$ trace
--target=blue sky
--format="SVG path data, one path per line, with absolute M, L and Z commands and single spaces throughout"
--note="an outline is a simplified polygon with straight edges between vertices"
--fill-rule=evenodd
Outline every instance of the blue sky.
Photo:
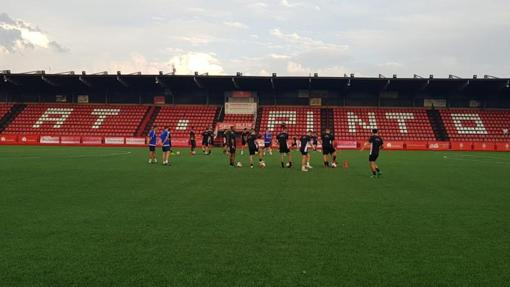
M 324 0 L 314 1 L 286 0 L 217 0 L 213 1 L 119 0 L 100 1 L 58 0 L 39 1 L 33 0 L 2 0 L 0 11 L 0 68 L 20 72 L 44 69 L 49 72 L 78 71 L 84 70 L 90 73 L 102 71 L 130 73 L 140 71 L 144 73 L 170 72 L 174 66 L 179 74 L 201 73 L 220 74 L 270 75 L 273 71 L 281 75 L 306 75 L 316 72 L 324 76 L 339 76 L 352 73 L 360 76 L 395 75 L 409 77 L 416 73 L 425 76 L 432 74 L 445 77 L 449 74 L 467 77 L 486 74 L 503 77 L 510 77 L 510 40 L 507 35 L 510 27 L 510 1 L 499 0 L 477 1 L 430 0 L 426 1 L 381 1 L 367 0 L 345 1 Z

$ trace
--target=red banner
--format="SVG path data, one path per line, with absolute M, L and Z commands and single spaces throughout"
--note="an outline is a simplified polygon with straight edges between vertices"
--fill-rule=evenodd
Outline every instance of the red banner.
M 17 136 L 15 135 L 1 135 L 0 138 L 0 144 L 10 144 L 17 143 Z
M 448 142 L 429 142 L 428 145 L 428 149 L 431 150 L 449 150 L 450 146 L 450 143 Z
M 185 147 L 189 146 L 189 139 L 187 138 L 172 138 L 171 142 L 173 147 Z
M 472 143 L 464 142 L 451 142 L 451 148 L 452 150 L 461 151 L 471 151 L 472 149 Z
M 231 126 L 234 126 L 234 128 L 236 131 L 240 131 L 244 129 L 244 128 L 249 129 L 251 129 L 253 125 L 251 122 L 240 122 L 234 123 L 224 122 L 220 122 L 218 123 L 217 124 L 217 130 L 221 130 L 230 129 Z
M 61 139 L 60 143 L 63 144 L 80 144 L 81 142 L 81 137 L 71 136 L 62 136 Z
M 126 138 L 125 140 L 126 145 L 145 145 L 145 138 L 141 137 L 134 137 L 132 138 Z
M 419 141 L 407 141 L 406 143 L 405 141 L 406 150 L 424 150 L 428 149 L 427 142 Z
M 102 143 L 102 137 L 82 137 L 82 144 L 87 145 L 101 145 Z
M 495 144 L 493 143 L 475 142 L 473 145 L 473 150 L 478 151 L 494 151 L 495 149 Z
M 60 138 L 57 136 L 41 136 L 40 139 L 40 143 L 43 144 L 59 144 L 60 142 Z
M 164 105 L 166 102 L 165 96 L 155 96 L 153 100 L 154 102 L 154 104 L 159 105 Z
M 105 139 L 104 143 L 107 144 L 118 145 L 122 145 L 126 142 L 125 141 L 124 137 L 105 137 Z
M 497 151 L 510 151 L 510 143 L 496 143 L 496 147 Z
M 385 142 L 384 145 L 384 149 L 389 150 L 403 150 L 404 148 L 404 142 L 402 141 L 391 141 L 389 142 Z
M 336 141 L 336 145 L 338 149 L 357 149 L 358 146 L 356 141 Z
M 38 144 L 39 142 L 39 136 L 35 135 L 23 135 L 19 137 L 19 143 L 26 144 Z

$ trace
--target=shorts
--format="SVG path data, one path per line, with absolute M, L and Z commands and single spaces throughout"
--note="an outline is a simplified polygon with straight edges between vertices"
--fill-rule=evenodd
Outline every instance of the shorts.
M 379 155 L 380 154 L 370 154 L 369 157 L 369 162 L 375 162 L 377 159 Z
M 192 149 L 196 148 L 196 141 L 195 140 L 191 140 L 190 142 L 191 148 L 194 148 Z
M 303 156 L 308 155 L 308 149 L 300 149 L 300 151 Z
M 334 147 L 330 146 L 330 147 L 323 146 L 323 150 L 322 151 L 323 155 L 333 154 L 336 151 Z
M 289 153 L 290 151 L 288 147 L 288 146 L 285 145 L 284 147 L 283 145 L 279 147 L 279 152 L 283 154 L 284 153 Z
M 155 146 L 149 146 L 149 151 L 154 152 L 156 148 Z
M 265 141 L 264 146 L 266 148 L 270 148 L 271 144 L 272 143 L 266 143 Z
M 228 146 L 228 152 L 232 154 L 234 154 L 236 151 L 236 147 L 234 146 Z
M 162 149 L 163 152 L 169 152 L 171 148 L 171 146 L 163 146 Z
M 256 147 L 249 147 L 249 155 L 254 155 L 258 152 L 258 148 Z
M 209 141 L 207 140 L 203 140 L 202 143 L 203 146 L 209 146 Z

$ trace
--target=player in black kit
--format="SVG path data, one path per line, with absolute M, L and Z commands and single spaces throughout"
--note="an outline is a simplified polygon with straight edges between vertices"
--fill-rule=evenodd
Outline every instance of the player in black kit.
M 301 170 L 304 172 L 306 172 L 313 167 L 310 166 L 309 160 L 310 161 L 309 149 L 311 145 L 311 136 L 312 132 L 310 131 L 309 130 L 307 134 L 300 137 L 300 151 L 302 155 Z
M 265 164 L 263 160 L 263 152 L 260 147 L 259 142 L 259 140 L 260 136 L 256 133 L 254 129 L 252 129 L 248 132 L 247 143 L 249 152 L 249 156 L 250 168 L 253 168 L 253 157 L 258 154 L 259 162 L 259 167 L 265 167 Z
M 226 133 L 227 145 L 227 150 L 229 158 L 229 162 L 231 166 L 235 166 L 236 146 L 236 136 L 234 128 L 234 126 L 231 126 L 230 131 L 229 129 Z
M 277 135 L 278 145 L 279 143 L 279 149 L 281 161 L 281 167 L 284 168 L 287 166 L 289 168 L 293 167 L 292 166 L 292 157 L 288 144 L 289 134 L 288 136 L 287 130 L 285 126 L 281 127 L 283 128 L 282 132 Z M 288 161 L 286 165 L 285 166 L 284 160 L 284 156 L 287 155 L 288 159 Z
M 372 131 L 372 135 L 362 148 L 362 150 L 366 148 L 366 146 L 370 145 L 369 161 L 369 165 L 372 173 L 372 177 L 374 178 L 376 177 L 380 177 L 382 174 L 376 162 L 379 156 L 379 153 L 382 148 L 383 150 L 383 139 L 378 135 L 378 131 L 377 129 L 373 129 Z
M 190 151 L 192 155 L 195 155 L 196 153 L 195 151 L 196 147 L 196 143 L 195 132 L 194 127 L 191 127 L 190 131 L 189 136 Z
M 311 139 L 313 150 L 314 151 L 318 150 L 317 149 L 318 143 L 318 136 L 316 132 L 312 132 Z
M 212 128 L 209 128 L 202 132 L 202 149 L 204 153 L 205 154 L 210 155 L 211 153 L 210 147 L 208 146 L 212 143 L 213 131 L 212 133 Z
M 248 137 L 251 135 L 250 131 L 247 130 L 247 128 L 244 128 L 241 134 L 241 142 L 242 146 L 241 147 L 241 155 L 244 155 L 244 151 L 247 144 Z
M 337 166 L 336 157 L 336 151 L 334 145 L 334 137 L 331 133 L 330 128 L 326 129 L 324 134 L 321 136 L 324 165 L 325 167 L 329 167 L 330 166 L 334 168 Z M 332 161 L 331 166 L 329 162 L 328 156 L 332 157 Z

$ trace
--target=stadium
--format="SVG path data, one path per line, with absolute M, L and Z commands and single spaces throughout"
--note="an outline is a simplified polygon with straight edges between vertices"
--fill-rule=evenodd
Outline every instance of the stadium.
M 300 19 L 321 17 L 330 24 L 324 1 L 316 1 L 321 7 L 298 1 L 249 2 L 243 22 L 277 23 L 283 27 L 270 30 L 268 43 L 270 63 L 260 56 L 246 62 L 232 61 L 241 72 L 216 67 L 227 62 L 214 61 L 208 56 L 210 71 L 179 70 L 186 65 L 174 61 L 170 72 L 143 68 L 147 61 L 135 62 L 141 73 L 119 68 L 98 73 L 80 70 L 58 73 L 42 67 L 54 63 L 58 68 L 91 60 L 75 43 L 92 42 L 85 50 L 93 50 L 92 38 L 113 36 L 110 25 L 144 27 L 137 41 L 166 41 L 160 32 L 155 36 L 129 12 L 131 2 L 109 9 L 124 20 L 104 15 L 98 33 L 92 20 L 84 26 L 78 12 L 91 16 L 77 8 L 48 13 L 64 18 L 74 16 L 80 26 L 91 31 L 89 38 L 59 43 L 44 38 L 42 29 L 0 13 L 0 286 L 411 286 L 510 286 L 510 251 L 510 77 L 462 72 L 464 76 L 424 74 L 419 64 L 411 77 L 389 72 L 386 65 L 375 65 L 378 76 L 339 71 L 328 63 L 349 49 L 318 33 L 329 28 L 311 26 L 312 34 L 286 32 L 284 21 L 294 21 L 292 17 L 267 20 L 268 8 L 291 10 Z M 166 50 L 194 56 L 178 44 L 182 39 L 193 49 L 219 44 L 222 50 L 238 44 L 222 40 L 215 42 L 193 30 L 193 21 L 212 18 L 220 1 L 201 10 L 186 4 L 185 39 L 172 36 Z M 253 36 L 252 26 L 222 19 L 221 24 L 241 31 L 246 37 L 232 36 L 235 41 L 255 46 L 264 36 Z M 106 43 L 93 53 L 102 64 L 120 55 L 119 47 L 132 43 L 120 34 L 115 50 Z M 509 68 L 501 55 L 492 67 L 488 54 L 477 52 L 490 69 Z M 309 52 L 321 73 L 290 62 L 305 60 Z M 429 49 L 439 68 L 458 67 Z M 302 48 L 299 55 L 283 55 L 282 43 Z M 21 39 L 11 43 L 6 32 L 18 29 Z M 9 13 L 29 3 L 5 4 Z M 162 16 L 154 12 L 153 28 L 158 30 Z M 276 72 L 253 73 L 261 64 Z M 19 72 L 36 62 L 39 71 Z M 240 60 L 254 51 L 242 47 Z M 220 28 L 200 26 L 212 35 Z M 288 62 L 283 71 L 271 63 Z M 389 69 L 403 69 L 400 64 L 391 62 Z M 392 13 L 405 4 L 390 4 Z M 132 13 L 141 17 L 145 8 L 135 5 L 140 10 Z M 364 69 L 365 61 L 350 63 Z M 73 38 L 68 27 L 62 37 Z M 493 9 L 491 26 L 499 14 Z M 438 45 L 442 48 L 449 45 L 442 38 Z M 46 21 L 52 32 L 60 29 Z M 29 19 L 30 9 L 20 13 Z M 56 60 L 46 48 L 59 55 Z M 464 51 L 455 51 L 462 60 Z M 476 38 L 476 28 L 468 36 Z M 361 12 L 349 9 L 347 15 Z

